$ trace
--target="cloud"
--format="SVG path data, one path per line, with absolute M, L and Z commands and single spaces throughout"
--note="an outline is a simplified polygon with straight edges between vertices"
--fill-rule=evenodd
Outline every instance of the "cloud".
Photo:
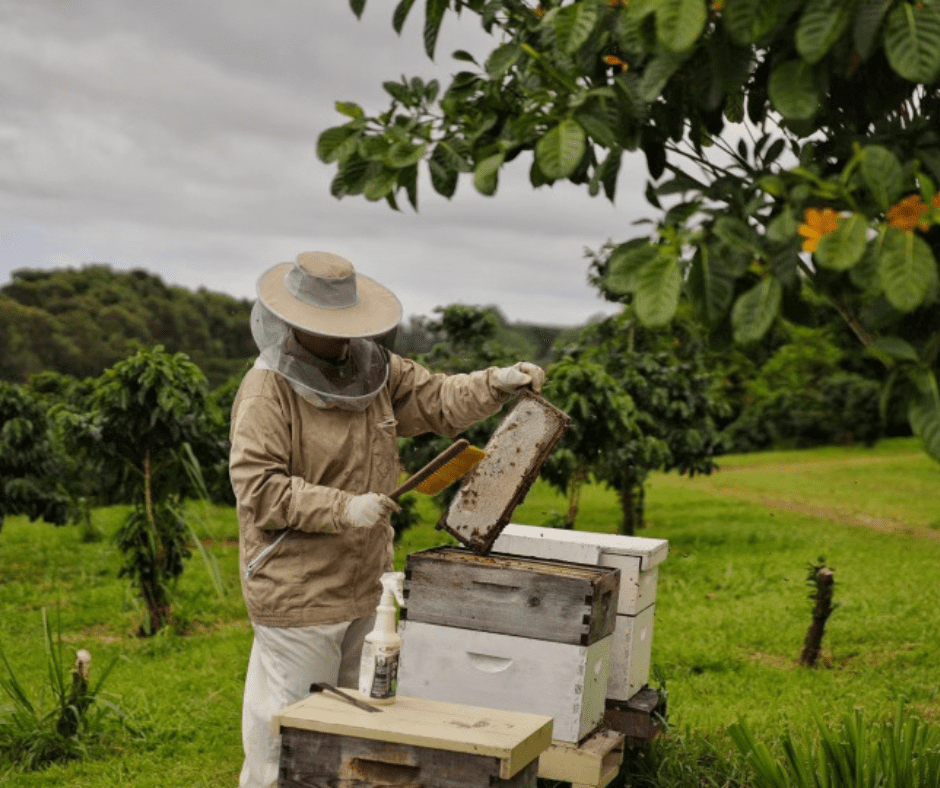
M 173 0 L 156 3 L 128 3 L 123 0 L 61 0 L 57 2 L 7 4 L 0 13 L 0 251 L 0 277 L 20 267 L 60 267 L 63 261 L 108 262 L 117 267 L 144 267 L 175 283 L 252 297 L 257 276 L 266 267 L 312 247 L 347 254 L 363 270 L 397 290 L 409 314 L 428 314 L 434 306 L 456 302 L 498 304 L 511 319 L 575 324 L 600 311 L 612 311 L 587 284 L 583 247 L 638 234 L 629 224 L 643 213 L 639 200 L 646 173 L 641 157 L 626 160 L 617 207 L 566 183 L 534 192 L 528 184 L 525 156 L 508 166 L 495 198 L 482 198 L 465 178 L 452 202 L 437 196 L 424 180 L 419 214 L 406 207 L 399 213 L 356 197 L 335 201 L 328 193 L 334 171 L 317 160 L 314 141 L 322 130 L 343 121 L 333 108 L 336 100 L 353 100 L 374 111 L 388 105 L 380 82 L 406 74 L 445 80 L 457 68 L 449 53 L 459 47 L 484 55 L 491 45 L 471 13 L 445 25 L 434 64 L 424 56 L 421 44 L 422 7 L 416 6 L 400 40 L 391 29 L 389 4 L 373 1 L 358 22 L 345 3 L 302 0 Z

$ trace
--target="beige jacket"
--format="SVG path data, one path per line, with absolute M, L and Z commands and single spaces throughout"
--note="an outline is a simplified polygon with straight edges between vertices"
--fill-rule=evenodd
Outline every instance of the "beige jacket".
M 397 487 L 400 468 L 396 439 L 430 431 L 451 437 L 498 410 L 508 397 L 494 387 L 496 368 L 463 375 L 435 375 L 416 363 L 391 354 L 388 386 L 363 412 L 318 408 L 297 395 L 284 378 L 271 370 L 253 369 L 245 375 L 232 408 L 230 474 L 236 498 L 240 528 L 240 565 L 242 589 L 251 621 L 262 625 L 290 627 L 341 622 L 371 615 L 381 597 L 380 574 L 391 569 L 393 532 L 387 519 L 373 528 L 347 528 L 343 518 L 349 497 L 366 492 L 390 493 Z

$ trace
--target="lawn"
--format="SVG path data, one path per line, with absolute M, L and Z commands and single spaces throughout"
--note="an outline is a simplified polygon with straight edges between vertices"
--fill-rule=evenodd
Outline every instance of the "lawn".
M 668 693 L 673 738 L 689 734 L 724 743 L 726 727 L 743 715 L 768 742 L 780 731 L 783 720 L 798 728 L 808 723 L 813 704 L 830 719 L 857 705 L 875 720 L 892 716 L 899 702 L 923 719 L 940 726 L 940 627 L 940 472 L 909 439 L 875 446 L 724 457 L 717 475 L 692 479 L 655 474 L 647 489 L 647 526 L 640 535 L 670 540 L 670 555 L 660 568 L 653 649 L 654 683 Z M 199 556 L 194 554 L 177 589 L 177 627 L 148 640 L 133 636 L 143 612 L 124 580 L 117 578 L 118 556 L 111 538 L 125 510 L 114 508 L 95 511 L 93 524 L 105 534 L 100 541 L 86 541 L 81 530 L 9 518 L 0 534 L 0 642 L 18 676 L 37 698 L 46 682 L 41 610 L 60 626 L 69 662 L 74 649 L 87 648 L 93 655 L 93 671 L 115 655 L 120 658 L 106 686 L 110 698 L 126 712 L 133 731 L 114 730 L 85 759 L 25 775 L 0 768 L 0 785 L 99 788 L 106 786 L 233 786 L 242 760 L 239 733 L 241 693 L 251 636 L 238 586 L 235 515 L 231 509 L 193 505 L 193 515 L 224 580 L 224 595 L 217 593 Z M 811 610 L 806 568 L 821 558 L 835 570 L 837 608 L 827 626 L 822 665 L 810 671 L 797 665 Z M 581 530 L 613 532 L 620 520 L 615 495 L 597 486 L 584 490 L 578 526 Z M 540 525 L 565 508 L 565 500 L 539 482 L 515 513 L 514 522 Z M 451 540 L 433 529 L 434 510 L 423 502 L 426 523 L 404 535 L 395 561 L 401 567 L 408 552 Z

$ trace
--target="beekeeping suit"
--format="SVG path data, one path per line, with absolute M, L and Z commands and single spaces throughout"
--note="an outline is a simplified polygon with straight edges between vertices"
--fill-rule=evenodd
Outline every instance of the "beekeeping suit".
M 400 469 L 396 439 L 430 431 L 451 437 L 498 410 L 520 387 L 540 388 L 544 375 L 539 367 L 525 363 L 452 376 L 433 374 L 419 364 L 390 352 L 379 340 L 395 331 L 403 312 L 397 298 L 383 286 L 356 272 L 349 260 L 326 252 L 308 252 L 266 271 L 259 280 L 251 327 L 261 355 L 243 380 L 232 408 L 230 473 L 238 507 L 241 586 L 254 631 L 243 705 L 244 760 L 240 788 L 265 788 L 276 783 L 280 740 L 270 732 L 271 715 L 307 695 L 313 681 L 355 688 L 364 636 L 370 631 L 381 592 L 380 575 L 391 568 L 394 535 L 388 517 L 398 506 L 387 496 L 397 487 Z

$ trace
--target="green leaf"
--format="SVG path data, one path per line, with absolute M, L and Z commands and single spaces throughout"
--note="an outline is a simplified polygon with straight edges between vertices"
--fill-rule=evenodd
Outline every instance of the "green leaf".
M 776 67 L 771 74 L 768 84 L 768 93 L 772 104 L 787 120 L 807 120 L 812 118 L 818 109 L 820 100 L 819 90 L 811 65 L 802 60 L 792 60 L 783 63 Z
M 889 15 L 884 35 L 886 54 L 891 67 L 902 77 L 913 82 L 930 83 L 934 81 L 940 68 L 940 4 L 933 2 L 913 5 L 901 1 Z
M 842 0 L 813 0 L 806 4 L 797 26 L 796 39 L 797 50 L 805 62 L 814 64 L 820 61 L 847 28 L 854 8 L 853 3 Z
M 705 0 L 663 0 L 656 10 L 656 32 L 657 38 L 664 48 L 673 52 L 683 52 L 691 48 L 696 42 L 705 26 L 707 15 Z
M 842 219 L 836 229 L 821 239 L 814 253 L 815 258 L 821 266 L 832 270 L 843 271 L 853 267 L 863 258 L 867 245 L 868 223 L 866 217 L 858 213 L 853 213 L 849 217 Z
M 910 361 L 917 362 L 919 357 L 916 349 L 906 341 L 896 336 L 884 336 L 876 338 L 871 347 L 872 350 L 882 353 L 895 360 Z
M 546 177 L 552 180 L 562 179 L 571 175 L 582 161 L 586 148 L 586 136 L 584 130 L 576 120 L 566 119 L 542 136 L 535 148 L 535 158 L 539 167 Z
M 443 141 L 436 145 L 429 160 L 429 169 L 432 186 L 438 193 L 450 199 L 456 191 L 460 168 L 458 155 Z
M 940 462 L 940 400 L 937 395 L 937 385 L 936 378 L 932 374 L 933 391 L 923 395 L 909 404 L 908 419 L 913 431 L 920 439 L 927 453 Z
M 409 167 L 414 165 L 422 159 L 428 147 L 427 143 L 420 145 L 416 145 L 410 142 L 402 142 L 394 143 L 388 151 L 384 159 L 385 165 L 391 168 L 398 169 Z
M 601 145 L 608 149 L 612 149 L 617 146 L 616 132 L 600 114 L 596 112 L 579 112 L 576 116 L 576 120 L 585 130 L 590 137 Z
M 655 56 L 646 67 L 642 76 L 639 88 L 640 96 L 644 102 L 653 102 L 658 98 L 671 77 L 686 59 L 688 55 L 666 51 Z
M 382 83 L 383 88 L 395 101 L 407 105 L 411 99 L 408 87 L 400 82 L 386 81 Z
M 890 227 L 885 234 L 878 263 L 878 270 L 887 300 L 896 308 L 903 312 L 910 312 L 920 306 L 932 285 L 936 286 L 937 276 L 937 263 L 929 246 L 920 236 L 912 232 Z
M 892 5 L 893 0 L 860 0 L 855 19 L 853 33 L 853 39 L 857 50 L 862 60 L 867 60 L 874 51 L 878 38 L 879 30 L 888 8 Z
M 689 291 L 692 299 L 706 323 L 710 325 L 716 325 L 727 311 L 733 297 L 735 277 L 733 272 L 725 263 L 723 255 L 713 255 L 708 247 L 699 247 L 693 259 L 689 279 Z
M 793 213 L 791 207 L 785 207 L 769 224 L 767 228 L 767 239 L 776 243 L 784 243 L 792 239 L 797 235 L 799 223 Z
M 609 201 L 613 202 L 615 198 L 618 177 L 620 169 L 622 157 L 622 152 L 618 147 L 611 150 L 607 157 L 602 164 L 598 172 L 598 176 L 603 186 L 605 195 Z
M 443 17 L 449 6 L 449 0 L 427 0 L 426 7 L 425 23 L 423 34 L 425 50 L 429 58 L 434 59 L 436 45 Z
M 904 171 L 900 162 L 894 154 L 886 148 L 876 145 L 869 145 L 864 148 L 860 169 L 862 177 L 881 210 L 887 210 L 899 197 L 904 187 Z
M 782 287 L 775 278 L 767 277 L 752 288 L 739 296 L 732 307 L 731 319 L 735 343 L 744 344 L 760 340 L 773 323 L 777 315 L 782 297 Z
M 745 221 L 731 216 L 721 216 L 715 223 L 713 230 L 714 234 L 725 244 L 734 250 L 749 253 L 759 252 L 757 234 Z
M 481 194 L 488 196 L 492 196 L 496 192 L 498 185 L 498 178 L 499 170 L 505 160 L 505 153 L 501 152 L 490 156 L 480 161 L 477 165 L 474 171 L 474 185 Z
M 513 41 L 499 46 L 493 51 L 487 59 L 485 65 L 485 69 L 488 75 L 494 80 L 499 80 L 519 61 L 523 53 L 521 47 Z
M 358 119 L 363 117 L 364 113 L 361 107 L 357 104 L 350 102 L 346 102 L 336 101 L 335 106 L 336 110 L 342 114 L 354 119 Z
M 600 7 L 596 0 L 583 0 L 560 9 L 551 17 L 551 22 L 559 49 L 566 54 L 572 54 L 585 43 L 591 34 L 600 16 Z
M 683 280 L 677 257 L 660 252 L 637 272 L 635 280 L 634 303 L 637 316 L 641 323 L 648 327 L 662 326 L 668 323 L 676 313 Z
M 386 198 L 392 191 L 397 179 L 397 173 L 393 170 L 382 168 L 375 173 L 366 183 L 363 190 L 363 196 L 370 201 L 376 201 Z
M 726 0 L 725 7 L 721 16 L 721 21 L 732 40 L 739 45 L 746 46 L 758 41 L 774 27 L 777 18 L 778 0 Z
M 415 0 L 401 0 L 394 10 L 392 24 L 396 33 L 400 35 L 404 24 L 411 9 L 414 4 Z
M 345 159 L 357 151 L 358 141 L 358 129 L 346 125 L 327 129 L 319 136 L 317 143 L 317 154 L 321 161 L 328 164 Z
M 632 293 L 637 285 L 636 276 L 641 269 L 660 254 L 658 247 L 651 244 L 644 238 L 627 242 L 615 248 L 608 259 L 607 274 L 604 281 L 607 287 L 614 292 L 623 295 Z
M 475 64 L 477 62 L 472 54 L 464 50 L 457 50 L 452 53 L 452 58 L 459 61 L 470 62 Z
M 366 4 L 366 0 L 349 0 L 349 4 L 352 11 L 357 18 L 361 18 L 363 12 Z

